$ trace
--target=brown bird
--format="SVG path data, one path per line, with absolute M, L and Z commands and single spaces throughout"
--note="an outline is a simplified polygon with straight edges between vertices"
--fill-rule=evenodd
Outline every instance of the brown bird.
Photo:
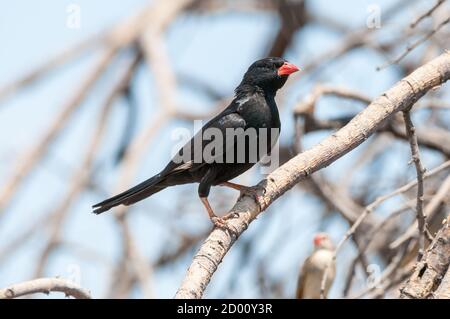
M 326 233 L 317 233 L 314 238 L 314 251 L 305 261 L 300 271 L 297 287 L 296 296 L 297 299 L 319 299 L 320 297 L 321 284 L 327 265 L 331 263 L 327 276 L 324 292 L 324 296 L 326 297 L 335 277 L 335 263 L 333 260 L 334 245 L 329 237 Z

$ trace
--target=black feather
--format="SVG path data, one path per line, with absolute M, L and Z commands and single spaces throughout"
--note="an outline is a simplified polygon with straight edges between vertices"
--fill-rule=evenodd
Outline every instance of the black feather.
M 229 155 L 237 155 L 237 144 L 246 136 L 242 133 L 238 134 L 231 147 L 225 144 L 221 151 L 213 154 L 213 161 L 207 161 L 203 158 L 199 161 L 195 161 L 197 152 L 202 152 L 210 141 L 202 139 L 202 132 L 209 128 L 219 129 L 225 137 L 227 129 L 239 129 L 239 133 L 250 128 L 257 130 L 263 128 L 280 130 L 281 125 L 275 99 L 276 91 L 282 87 L 287 79 L 287 75 L 278 75 L 278 69 L 287 62 L 281 58 L 267 58 L 254 62 L 246 72 L 241 83 L 236 89 L 235 98 L 227 108 L 208 122 L 196 136 L 187 143 L 169 163 L 162 172 L 130 189 L 93 206 L 95 214 L 99 214 L 119 205 L 131 205 L 162 190 L 166 187 L 195 182 L 200 183 L 198 191 L 199 196 L 203 198 L 208 196 L 210 187 L 230 180 L 238 176 L 253 166 L 256 162 L 248 160 L 251 151 L 249 147 L 250 143 L 245 143 L 244 153 L 245 157 L 244 161 L 227 162 L 227 150 L 233 149 L 234 153 Z M 200 149 L 195 149 L 195 139 L 201 137 Z M 272 138 L 268 137 L 270 144 L 265 150 L 270 153 L 272 146 Z M 258 140 L 252 141 L 253 145 L 259 145 L 260 135 L 256 135 Z M 184 153 L 191 156 L 187 159 L 183 158 Z M 179 161 L 181 155 L 183 160 Z

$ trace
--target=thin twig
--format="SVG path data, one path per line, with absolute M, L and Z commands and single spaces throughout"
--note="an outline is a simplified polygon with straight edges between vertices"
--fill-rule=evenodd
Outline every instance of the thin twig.
M 418 224 L 419 234 L 419 246 L 418 259 L 421 260 L 425 247 L 425 242 L 426 236 L 425 231 L 427 227 L 426 221 L 426 217 L 423 212 L 424 190 L 424 182 L 423 184 L 425 169 L 422 164 L 420 157 L 420 153 L 416 134 L 414 125 L 411 119 L 410 110 L 403 111 L 403 115 L 405 123 L 406 133 L 408 137 L 412 156 L 412 160 L 415 165 L 417 177 L 417 196 L 416 211 Z
M 430 297 L 437 291 L 439 291 L 439 285 L 449 270 L 450 258 L 450 225 L 449 220 L 444 220 L 442 227 L 437 234 L 435 238 L 420 261 L 419 260 L 415 266 L 415 270 L 408 280 L 402 288 L 400 298 L 405 299 L 424 299 Z
M 103 42 L 105 37 L 103 34 L 96 34 L 69 48 L 59 53 L 31 71 L 12 82 L 0 88 L 0 102 L 15 93 L 20 89 L 24 88 L 40 79 L 44 76 L 49 74 L 54 69 L 65 64 L 67 62 L 74 59 L 86 50 Z
M 396 64 L 397 64 L 411 52 L 420 45 L 429 39 L 442 28 L 447 24 L 450 22 L 450 16 L 436 26 L 435 28 L 418 40 L 412 44 L 408 45 L 406 49 L 403 53 L 393 60 L 381 66 L 377 67 L 378 72 L 379 71 L 391 65 Z
M 409 183 L 403 186 L 388 194 L 379 197 L 373 202 L 367 206 L 362 213 L 351 227 L 345 234 L 344 236 L 338 244 L 335 249 L 333 257 L 333 263 L 336 259 L 337 254 L 342 246 L 349 237 L 353 235 L 356 230 L 361 224 L 366 217 L 377 207 L 386 200 L 392 197 L 407 191 L 413 187 L 418 184 L 418 180 Z M 433 175 L 449 167 L 450 167 L 450 160 L 430 171 L 422 175 L 422 183 L 423 179 Z M 327 266 L 327 267 L 322 278 L 321 285 L 321 298 L 323 298 L 324 294 L 326 279 L 331 264 Z
M 366 251 L 372 243 L 375 238 L 377 238 L 376 233 L 384 229 L 388 223 L 395 219 L 400 215 L 408 211 L 409 211 L 409 205 L 404 205 L 393 212 L 386 218 L 374 227 L 371 232 L 367 236 L 368 240 L 364 242 L 363 246 L 360 249 L 357 255 L 353 260 L 349 271 L 347 275 L 346 283 L 343 294 L 346 297 L 350 292 L 357 265 L 362 253 Z
M 175 114 L 176 79 L 172 69 L 163 38 L 163 32 L 176 16 L 191 4 L 194 0 L 166 1 L 161 0 L 156 2 L 151 13 L 151 19 L 147 19 L 142 32 L 139 36 L 139 42 L 146 62 L 150 67 L 156 82 L 156 90 L 159 94 L 160 110 L 156 115 L 152 114 L 153 124 L 149 126 L 134 138 L 130 145 L 129 150 L 124 156 L 116 187 L 117 192 L 129 187 L 134 177 L 139 164 L 149 144 L 160 128 L 164 126 Z M 137 279 L 145 296 L 151 298 L 151 290 L 148 283 L 151 273 L 151 269 L 146 263 L 138 250 L 126 220 L 127 206 L 120 206 L 115 209 L 115 218 L 123 236 L 121 236 L 125 261 L 121 259 L 116 267 L 116 274 L 120 271 L 130 272 L 127 284 L 133 284 Z M 112 281 L 111 286 L 117 284 Z M 127 265 L 132 266 L 129 270 Z
M 325 298 L 325 292 L 326 280 L 332 264 L 336 261 L 337 254 L 340 250 L 343 245 L 347 240 L 349 238 L 354 234 L 356 230 L 361 224 L 366 217 L 371 213 L 372 213 L 373 209 L 371 205 L 369 205 L 358 218 L 356 221 L 347 231 L 336 247 L 333 253 L 332 262 L 330 262 L 327 266 L 325 270 L 321 281 L 320 292 L 320 298 L 323 299 Z
M 54 216 L 50 236 L 47 244 L 38 260 L 35 272 L 35 277 L 40 277 L 43 273 L 48 259 L 54 248 L 59 246 L 62 226 L 71 206 L 77 197 L 89 182 L 92 170 L 94 169 L 93 163 L 106 128 L 108 118 L 114 102 L 119 95 L 122 94 L 138 63 L 138 58 L 136 55 L 128 64 L 118 81 L 113 86 L 110 93 L 107 97 L 101 109 L 98 124 L 94 132 L 90 143 L 87 148 L 85 157 L 79 168 L 75 171 L 72 178 L 66 194 L 59 203 L 55 207 L 50 216 Z
M 450 175 L 448 175 L 428 204 L 426 206 L 424 210 L 424 214 L 428 220 L 432 220 L 441 204 L 444 202 L 450 191 Z M 389 249 L 395 249 L 409 239 L 415 236 L 418 228 L 417 219 L 407 230 L 405 233 L 389 245 Z
M 420 22 L 426 18 L 431 16 L 434 11 L 442 4 L 443 4 L 445 0 L 438 0 L 435 5 L 426 12 L 420 16 L 413 22 L 410 24 L 410 28 L 415 28 Z
M 61 113 L 57 115 L 55 119 L 46 132 L 41 140 L 34 141 L 31 150 L 22 156 L 12 171 L 11 177 L 3 184 L 0 190 L 0 216 L 5 213 L 8 205 L 12 199 L 15 193 L 25 178 L 32 170 L 37 163 L 46 153 L 53 141 L 63 128 L 65 124 L 86 96 L 89 91 L 107 67 L 115 55 L 116 50 L 112 49 L 106 49 L 106 50 L 96 65 L 76 92 L 73 98 L 68 100 L 67 104 L 62 107 Z
M 65 124 L 71 117 L 84 100 L 97 81 L 103 74 L 120 49 L 132 44 L 139 35 L 143 27 L 149 18 L 149 14 L 153 13 L 152 6 L 141 11 L 136 15 L 131 16 L 112 30 L 108 37 L 108 45 L 104 48 L 98 61 L 78 88 L 73 96 L 67 100 L 61 111 L 56 117 L 41 139 L 37 141 L 33 141 L 33 146 L 29 152 L 26 152 L 18 162 L 10 177 L 2 186 L 0 190 L 0 216 L 5 213 L 7 207 L 16 192 L 24 180 L 31 172 L 34 167 L 44 156 L 48 151 L 52 143 L 63 129 Z
M 410 252 L 414 245 L 412 242 L 407 243 L 400 251 L 398 251 L 389 264 L 383 271 L 375 280 L 369 288 L 355 295 L 350 299 L 359 299 L 381 286 L 393 275 L 400 270 L 399 268 L 405 256 L 409 252 Z

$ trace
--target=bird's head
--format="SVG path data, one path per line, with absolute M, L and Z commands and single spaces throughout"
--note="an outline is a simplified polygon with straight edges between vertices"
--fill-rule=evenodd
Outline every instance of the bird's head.
M 330 238 L 329 238 L 328 234 L 324 233 L 317 233 L 314 237 L 313 243 L 314 241 L 314 246 L 315 250 L 323 249 L 332 250 L 334 249 L 334 245 Z
M 289 75 L 300 70 L 299 68 L 283 59 L 278 57 L 269 57 L 257 61 L 252 64 L 247 71 L 244 76 L 240 86 L 244 86 L 246 85 L 258 87 L 262 89 L 267 93 L 271 93 L 275 94 L 277 90 L 281 88 L 285 83 Z

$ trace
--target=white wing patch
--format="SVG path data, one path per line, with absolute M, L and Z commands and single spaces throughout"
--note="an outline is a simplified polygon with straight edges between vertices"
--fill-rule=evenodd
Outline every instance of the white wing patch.
M 242 105 L 249 101 L 251 98 L 251 96 L 247 96 L 247 97 L 242 98 L 236 101 L 236 102 L 239 106 L 239 108 L 243 106 Z
M 193 160 L 191 160 L 189 161 L 184 163 L 173 169 L 173 171 L 179 171 L 186 170 L 192 168 L 194 163 Z

